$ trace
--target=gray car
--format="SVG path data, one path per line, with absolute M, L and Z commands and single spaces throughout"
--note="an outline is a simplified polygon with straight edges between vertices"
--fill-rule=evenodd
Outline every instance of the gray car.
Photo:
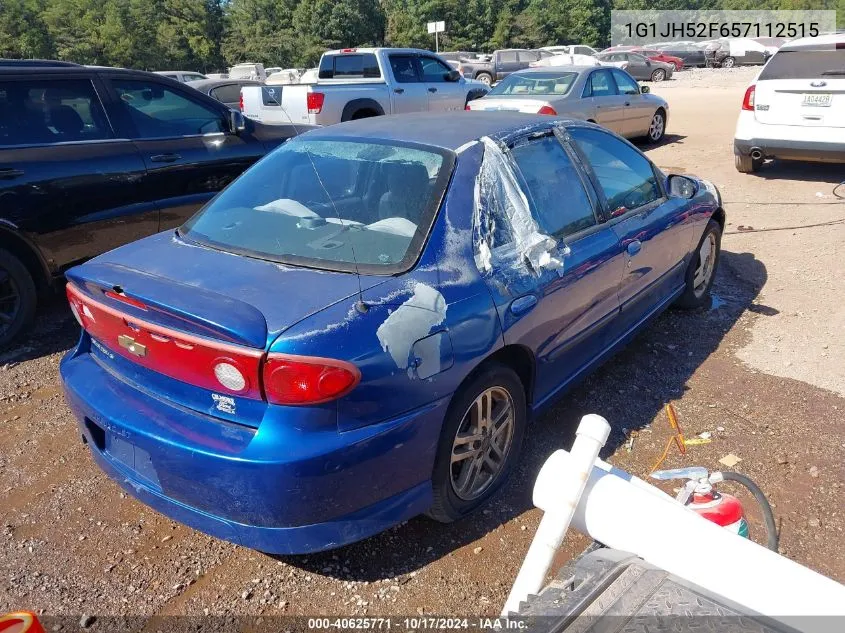
M 616 66 L 624 70 L 637 80 L 659 82 L 671 78 L 675 67 L 671 64 L 649 59 L 637 53 L 623 51 L 599 53 L 596 57 L 601 63 Z
M 485 97 L 468 103 L 467 108 L 473 110 L 500 110 L 555 115 L 594 122 L 628 138 L 646 137 L 652 142 L 659 142 L 665 133 L 669 106 L 665 99 L 649 93 L 648 86 L 640 87 L 628 73 L 615 67 L 587 66 L 560 66 L 514 72 L 496 85 Z
M 252 86 L 263 85 L 262 81 L 247 79 L 203 79 L 205 80 L 191 81 L 187 82 L 187 85 L 223 103 L 231 109 L 238 110 L 240 105 L 240 96 L 241 88 L 245 86 Z

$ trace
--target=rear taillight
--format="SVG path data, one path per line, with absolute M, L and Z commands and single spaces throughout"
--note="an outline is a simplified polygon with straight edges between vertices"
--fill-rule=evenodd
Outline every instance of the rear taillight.
M 745 93 L 742 104 L 742 110 L 747 111 L 754 111 L 755 86 L 751 84 L 748 88 Z
M 99 343 L 115 353 L 151 370 L 183 382 L 215 392 L 226 393 L 282 405 L 309 405 L 327 402 L 345 396 L 359 383 L 361 375 L 357 367 L 345 361 L 323 358 L 270 353 L 190 335 L 125 314 L 86 295 L 69 282 L 66 290 L 72 313 L 83 328 Z M 103 293 L 116 300 L 123 294 Z
M 268 401 L 275 404 L 290 405 L 316 404 L 336 399 L 350 392 L 360 382 L 360 372 L 354 365 L 341 361 L 323 358 L 270 354 L 264 364 L 263 377 L 265 394 Z
M 468 102 L 465 106 L 465 110 L 467 111 L 471 111 L 472 109 L 472 108 Z
M 241 92 L 239 96 L 239 109 L 243 114 L 244 108 L 244 102 L 243 93 Z
M 555 109 L 548 105 L 544 105 L 539 109 L 537 113 L 539 114 L 548 115 L 557 115 L 557 113 Z
M 325 94 L 318 92 L 311 92 L 307 94 L 307 109 L 309 114 L 318 114 L 321 112 L 325 98 Z

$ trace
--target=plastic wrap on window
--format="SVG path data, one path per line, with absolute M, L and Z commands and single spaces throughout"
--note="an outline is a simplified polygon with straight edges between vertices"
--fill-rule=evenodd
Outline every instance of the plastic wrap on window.
M 482 273 L 490 271 L 494 263 L 498 265 L 522 268 L 535 275 L 540 275 L 543 269 L 560 269 L 564 264 L 557 257 L 557 241 L 542 232 L 531 213 L 528 201 L 518 182 L 510 163 L 499 145 L 487 136 L 481 139 L 484 146 L 484 157 L 475 184 L 474 224 L 475 262 Z M 496 244 L 496 239 L 503 243 Z

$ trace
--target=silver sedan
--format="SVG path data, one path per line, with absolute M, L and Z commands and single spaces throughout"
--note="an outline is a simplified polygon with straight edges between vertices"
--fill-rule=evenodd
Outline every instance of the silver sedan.
M 513 73 L 496 85 L 485 97 L 470 102 L 467 107 L 472 110 L 500 110 L 555 115 L 595 122 L 627 138 L 645 137 L 652 142 L 659 142 L 665 134 L 669 107 L 665 99 L 649 93 L 647 86 L 642 87 L 625 71 L 612 67 L 580 66 L 560 66 L 526 70 Z

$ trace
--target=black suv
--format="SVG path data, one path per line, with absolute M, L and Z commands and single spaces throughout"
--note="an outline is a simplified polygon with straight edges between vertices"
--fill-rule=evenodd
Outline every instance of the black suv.
M 261 156 L 298 132 L 293 126 L 267 126 L 244 118 L 242 114 L 182 83 L 148 72 L 45 61 L 0 60 L 0 349 L 12 340 L 33 319 L 38 296 L 69 266 L 123 244 L 179 225 Z

